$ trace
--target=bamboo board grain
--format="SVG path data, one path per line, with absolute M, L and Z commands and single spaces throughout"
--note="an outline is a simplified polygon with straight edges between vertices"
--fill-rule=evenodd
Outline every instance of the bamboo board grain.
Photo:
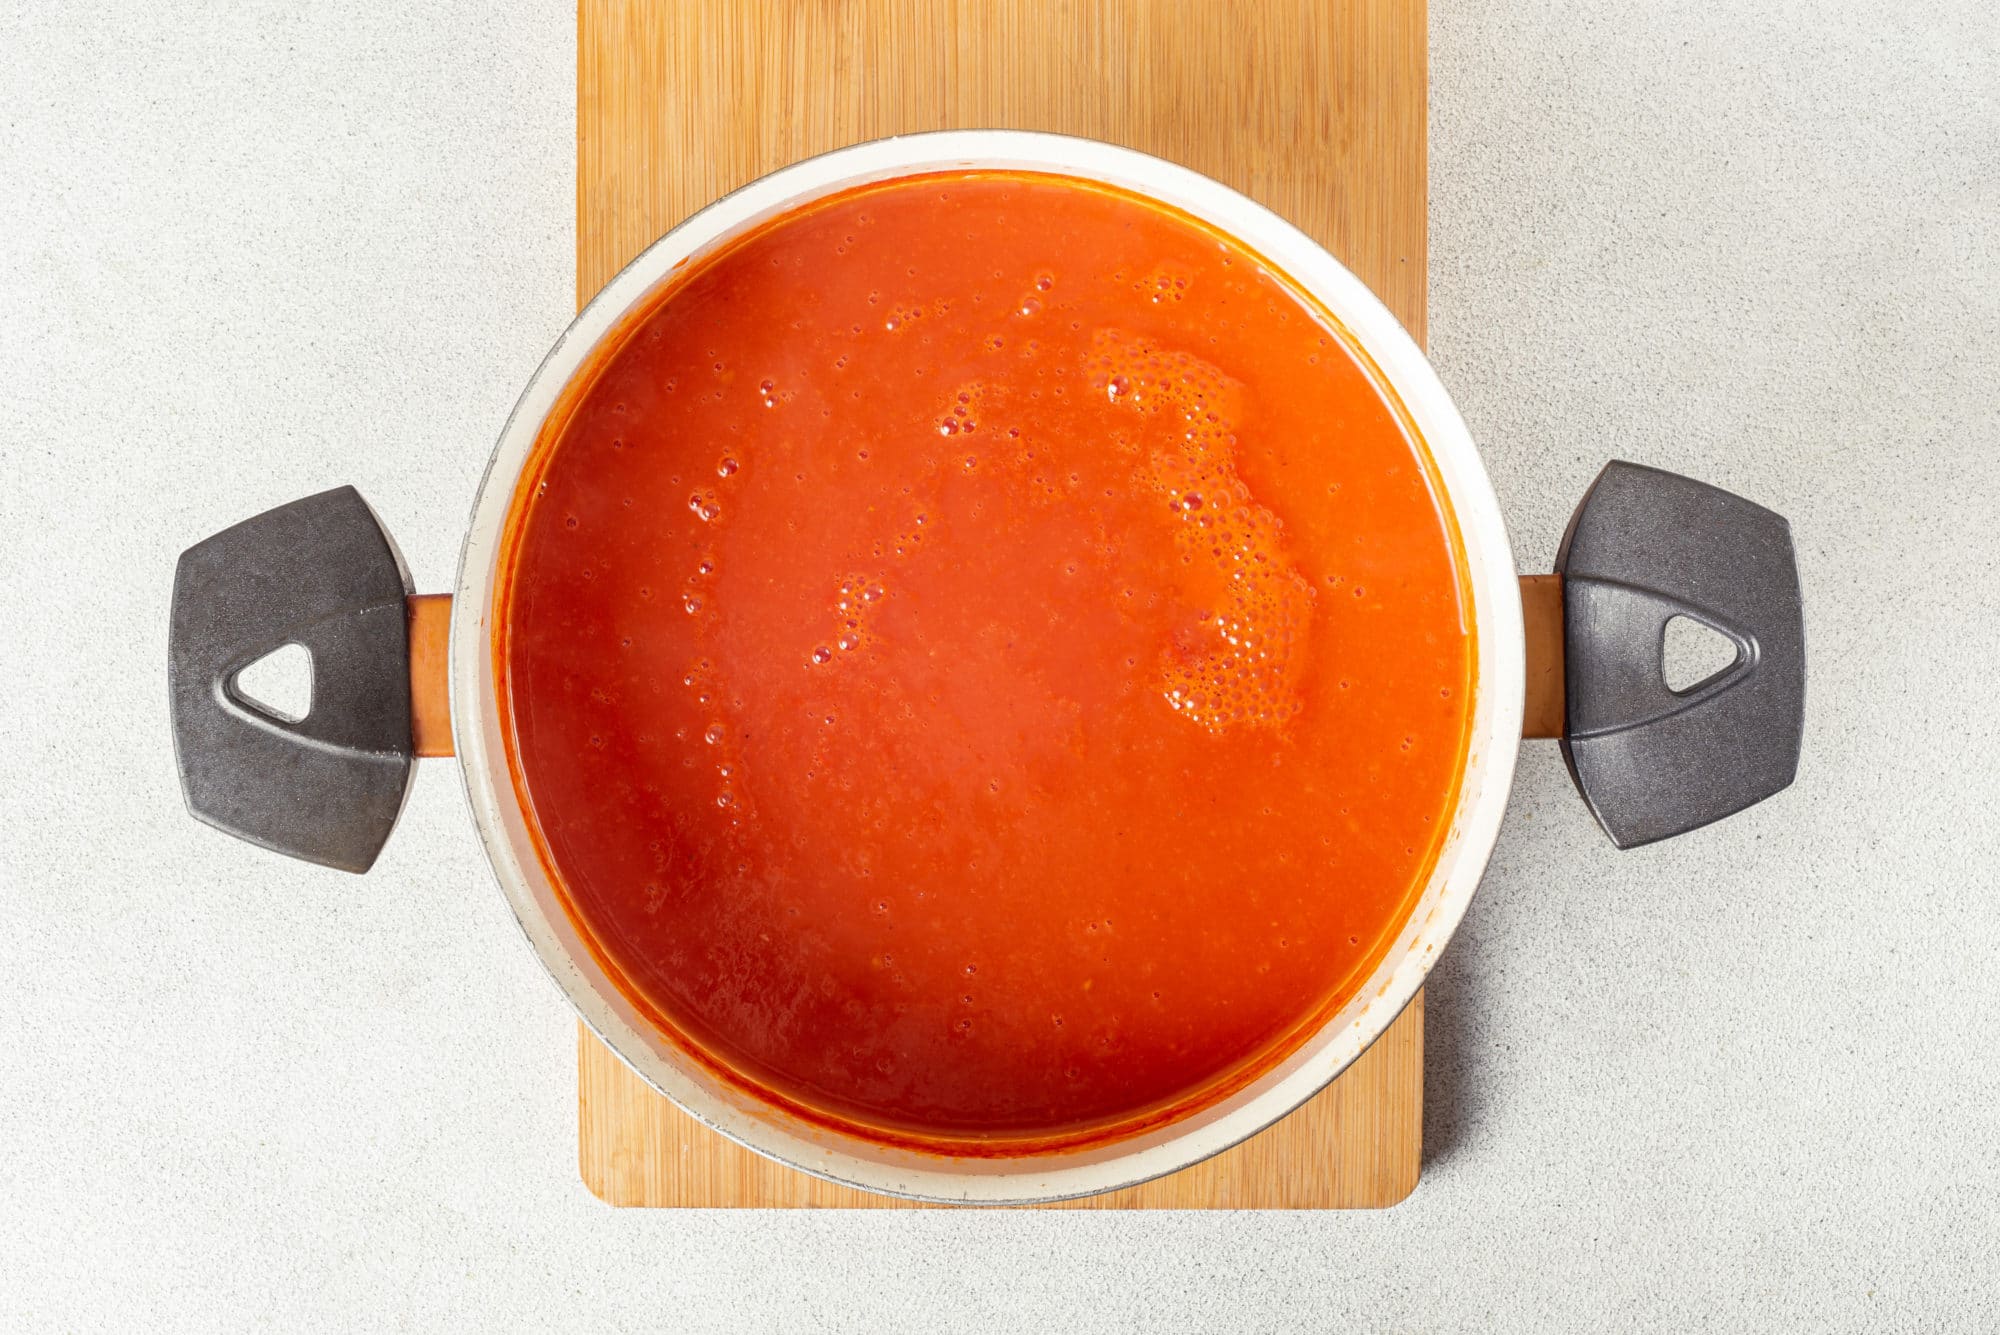
M 1312 234 L 1368 283 L 1421 342 L 1425 315 L 1427 34 L 1422 0 L 599 0 L 581 0 L 578 23 L 577 291 L 579 306 L 660 233 L 717 196 L 796 159 L 862 140 L 927 129 L 985 127 L 1040 129 L 1096 137 L 1175 160 L 1242 190 Z M 1414 1189 L 1421 1169 L 1422 994 L 1385 1035 L 1333 1085 L 1281 1122 L 1233 1150 L 1163 1180 L 1069 1204 L 1086 1208 L 1327 1208 L 1391 1206 Z M 579 1167 L 589 1189 L 613 1205 L 862 1207 L 907 1204 L 823 1182 L 766 1160 L 693 1123 L 579 1027 Z

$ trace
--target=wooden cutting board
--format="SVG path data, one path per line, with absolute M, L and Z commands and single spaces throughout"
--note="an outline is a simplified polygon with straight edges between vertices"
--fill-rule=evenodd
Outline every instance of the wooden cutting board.
M 884 135 L 943 128 L 1022 128 L 1092 136 L 1180 162 L 1245 192 L 1313 235 L 1368 283 L 1421 342 L 1425 320 L 1427 24 L 1422 0 L 603 0 L 579 4 L 577 288 L 579 307 L 646 245 L 694 210 L 755 177 L 809 155 Z M 1244 1145 L 1164 1180 L 1070 1204 L 1111 1208 L 1316 1208 L 1389 1206 L 1409 1195 L 1421 1172 L 1422 994 L 1380 1040 L 1325 1092 Z M 579 1161 L 584 1182 L 607 1203 L 638 1206 L 871 1206 L 908 1204 L 816 1180 L 744 1150 L 687 1118 L 580 1027 Z

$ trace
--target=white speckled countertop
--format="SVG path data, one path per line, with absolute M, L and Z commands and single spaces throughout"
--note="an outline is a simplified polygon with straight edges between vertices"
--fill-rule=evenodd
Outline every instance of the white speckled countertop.
M 2000 1318 L 2000 638 L 2000 13 L 1987 1 L 1432 0 L 1433 354 L 1487 453 L 1525 568 L 1545 568 L 1572 501 L 1611 454 L 1715 480 L 1791 517 L 1809 598 L 1810 722 L 1799 783 L 1775 802 L 1683 841 L 1621 855 L 1593 828 L 1551 745 L 1530 747 L 1493 869 L 1430 989 L 1426 1179 L 1405 1205 L 1374 1214 L 615 1213 L 588 1196 L 575 1173 L 573 1023 L 493 892 L 449 766 L 423 767 L 398 836 L 365 880 L 284 862 L 201 829 L 182 813 L 166 725 L 162 668 L 172 559 L 192 540 L 274 503 L 348 480 L 396 532 L 421 588 L 444 586 L 478 469 L 515 393 L 571 311 L 574 43 L 570 8 L 513 1 L 423 7 L 0 5 L 0 676 L 10 708 L 0 792 L 0 1328 L 730 1329 L 1995 1330 Z

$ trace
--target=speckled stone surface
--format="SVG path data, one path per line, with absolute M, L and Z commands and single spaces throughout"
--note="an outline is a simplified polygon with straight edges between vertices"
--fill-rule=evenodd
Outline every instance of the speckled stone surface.
M 0 656 L 9 724 L 0 780 L 0 1327 L 11 1329 L 741 1329 L 1990 1330 L 2000 1326 L 2000 779 L 2000 481 L 2000 18 L 1988 2 L 1433 0 L 1432 337 L 1436 360 L 1483 445 L 1527 570 L 1546 567 L 1572 500 L 1611 454 L 1697 474 L 1791 516 L 1809 595 L 1810 722 L 1799 783 L 1774 803 L 1680 842 L 1620 855 L 1591 826 L 1551 746 L 1530 747 L 1493 869 L 1431 988 L 1427 1176 L 1408 1203 L 1380 1214 L 613 1213 L 585 1193 L 574 1168 L 573 1024 L 489 884 L 450 766 L 423 767 L 398 836 L 367 879 L 291 865 L 199 828 L 181 812 L 165 718 L 165 616 L 173 557 L 193 540 L 268 505 L 348 480 L 397 534 L 420 586 L 443 587 L 479 468 L 513 397 L 572 308 L 573 13 L 511 0 L 439 7 L 5 5 L 0 20 Z

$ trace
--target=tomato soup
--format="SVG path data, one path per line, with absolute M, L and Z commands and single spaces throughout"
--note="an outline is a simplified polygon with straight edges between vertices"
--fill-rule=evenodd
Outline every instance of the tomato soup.
M 688 265 L 612 336 L 546 426 L 509 518 L 494 643 L 513 777 L 558 893 L 604 967 L 661 1030 L 726 1078 L 813 1119 L 882 1140 L 979 1155 L 1098 1143 L 1223 1098 L 1292 1051 L 1362 985 L 1435 865 L 1464 765 L 1474 668 L 1462 558 L 1423 447 L 1343 332 L 1253 254 L 1191 219 L 1115 191 L 1047 175 L 959 172 L 872 185 L 808 206 Z

